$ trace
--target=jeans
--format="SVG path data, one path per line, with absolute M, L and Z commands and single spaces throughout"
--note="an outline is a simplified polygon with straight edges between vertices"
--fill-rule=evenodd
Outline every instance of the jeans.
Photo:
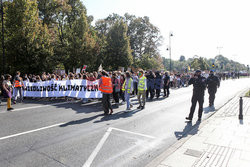
M 15 87 L 14 90 L 14 101 L 18 100 L 17 99 L 18 91 L 19 93 L 21 101 L 23 100 L 23 91 L 22 87 Z
M 125 99 L 127 103 L 127 109 L 130 109 L 130 92 L 129 94 L 126 90 L 125 92 Z

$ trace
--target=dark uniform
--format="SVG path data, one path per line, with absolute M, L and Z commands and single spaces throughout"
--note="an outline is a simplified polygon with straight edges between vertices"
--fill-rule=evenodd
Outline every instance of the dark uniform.
M 159 72 L 156 72 L 155 84 L 156 94 L 156 95 L 157 100 L 160 96 L 161 89 L 162 77 Z
M 199 105 L 198 120 L 200 121 L 202 116 L 203 108 L 204 98 L 206 86 L 206 78 L 201 76 L 199 74 L 197 78 L 194 77 L 190 79 L 188 84 L 190 85 L 193 84 L 193 92 L 192 101 L 192 105 L 190 109 L 190 112 L 188 117 L 185 118 L 188 120 L 192 120 L 195 109 L 198 100 Z M 196 71 L 196 73 L 200 73 L 200 71 Z
M 150 92 L 150 99 L 152 100 L 153 99 L 155 94 L 155 89 L 154 91 L 155 87 L 155 77 L 153 73 L 152 72 L 151 70 L 149 74 L 150 75 L 145 76 L 147 77 L 147 87 L 146 96 L 147 100 Z
M 208 89 L 209 97 L 209 105 L 210 107 L 214 105 L 215 95 L 217 91 L 217 87 L 221 86 L 220 85 L 220 81 L 218 77 L 213 74 L 209 74 L 211 75 L 207 78 Z
M 170 91 L 169 93 L 170 82 L 170 78 L 167 73 L 165 73 L 164 84 L 164 97 L 167 97 L 165 96 L 169 97 Z M 166 92 L 167 90 L 167 94 Z

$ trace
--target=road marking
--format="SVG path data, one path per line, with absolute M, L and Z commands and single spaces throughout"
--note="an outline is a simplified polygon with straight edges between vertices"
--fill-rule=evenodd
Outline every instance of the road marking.
M 90 166 L 98 153 L 102 147 L 109 136 L 112 130 L 112 128 L 108 128 L 108 129 L 98 144 L 94 150 L 91 154 L 88 159 L 83 166 L 84 167 L 90 167 Z
M 44 127 L 37 129 L 24 132 L 11 135 L 3 137 L 0 138 L 0 140 L 3 140 L 19 136 L 35 132 L 51 128 L 59 126 L 64 124 L 66 123 L 57 123 L 59 124 L 55 124 L 50 126 Z
M 83 166 L 84 167 L 90 167 L 93 161 L 98 153 L 101 149 L 108 138 L 112 131 L 113 130 L 115 130 L 123 132 L 137 135 L 153 139 L 155 139 L 155 137 L 151 136 L 138 133 L 124 130 L 116 128 L 109 127 L 104 135 L 96 147 L 87 160 Z
M 115 130 L 123 132 L 132 134 L 141 136 L 153 139 L 155 139 L 155 137 L 147 135 L 146 135 L 139 133 L 128 131 L 116 128 L 112 128 L 112 130 Z

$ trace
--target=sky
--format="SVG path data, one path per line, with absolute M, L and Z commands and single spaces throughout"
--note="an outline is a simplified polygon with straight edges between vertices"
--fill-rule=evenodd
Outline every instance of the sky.
M 95 20 L 106 18 L 109 14 L 116 13 L 123 16 L 126 13 L 132 14 L 139 17 L 148 16 L 151 22 L 160 29 L 163 40 L 160 52 L 163 57 L 169 58 L 169 52 L 166 50 L 169 44 L 169 32 L 173 32 L 173 37 L 171 37 L 172 59 L 178 60 L 181 55 L 183 55 L 187 58 L 190 58 L 196 55 L 208 58 L 214 58 L 219 53 L 228 58 L 237 61 L 246 65 L 250 64 L 250 19 L 249 0 L 82 0 L 87 9 L 87 14 L 94 16 Z

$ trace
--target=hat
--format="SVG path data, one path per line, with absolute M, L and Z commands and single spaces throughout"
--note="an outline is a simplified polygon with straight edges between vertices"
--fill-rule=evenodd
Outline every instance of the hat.
M 196 73 L 200 73 L 201 71 L 200 70 L 196 70 Z

